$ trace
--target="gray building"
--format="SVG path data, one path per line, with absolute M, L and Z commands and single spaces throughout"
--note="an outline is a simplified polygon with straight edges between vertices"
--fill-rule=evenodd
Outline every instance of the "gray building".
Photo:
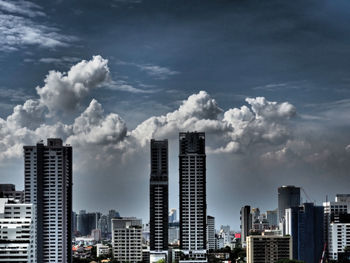
M 270 226 L 271 227 L 273 228 L 278 226 L 278 214 L 277 216 L 278 212 L 276 208 L 275 210 L 270 210 L 266 211 L 267 220 Z
M 206 201 L 206 165 L 205 142 L 205 133 L 198 132 L 179 133 L 179 175 L 180 207 L 180 248 L 184 254 L 188 256 L 189 259 L 206 259 L 206 218 L 207 220 L 206 210 L 207 206 Z
M 47 145 L 40 141 L 36 146 L 24 146 L 25 203 L 31 203 L 35 206 L 36 212 L 36 227 L 37 263 L 48 263 L 55 262 L 70 263 L 72 260 L 72 159 L 72 147 L 68 146 L 63 146 L 62 139 L 47 139 Z
M 241 241 L 243 245 L 245 245 L 247 236 L 249 235 L 249 231 L 251 230 L 252 226 L 252 219 L 251 210 L 250 206 L 246 205 L 247 206 L 242 207 L 240 211 L 240 216 L 241 226 L 240 224 L 241 232 Z
M 123 218 L 118 218 L 112 219 L 112 246 L 114 258 L 121 262 L 131 262 L 129 263 L 141 262 L 143 258 L 142 255 L 142 220 L 132 217 L 125 217 Z
M 86 236 L 91 235 L 92 230 L 97 229 L 98 229 L 98 223 L 101 216 L 102 215 L 98 212 L 87 212 L 84 210 L 80 210 L 78 215 L 77 216 L 77 229 L 81 236 Z
M 293 207 L 298 207 L 300 204 L 300 187 L 290 186 L 283 186 L 278 188 L 278 221 L 279 223 L 283 223 L 283 221 L 285 213 L 285 209 L 287 209 Z
M 216 245 L 215 232 L 215 217 L 208 215 L 207 218 L 207 249 L 210 250 L 215 250 Z

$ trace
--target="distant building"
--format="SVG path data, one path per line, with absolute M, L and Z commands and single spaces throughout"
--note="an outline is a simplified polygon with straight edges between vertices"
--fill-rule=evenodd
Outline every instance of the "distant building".
M 207 249 L 210 250 L 215 250 L 215 217 L 208 215 L 207 218 Z
M 177 222 L 177 210 L 176 208 L 172 208 L 171 210 L 170 208 L 169 217 L 169 223 L 172 223 Z
M 104 215 L 101 215 L 100 219 L 98 221 L 97 228 L 101 231 L 101 235 L 103 239 L 107 238 L 109 233 L 108 230 L 108 216 Z
M 35 210 L 33 204 L 23 204 L 11 202 L 6 198 L 0 198 L 0 262 L 31 263 L 37 263 L 36 254 L 36 243 L 35 220 Z
M 180 226 L 179 222 L 172 222 L 174 223 L 169 223 L 168 234 L 168 243 L 171 244 L 179 244 L 180 234 Z
M 312 203 L 304 203 L 302 206 L 286 209 L 285 217 L 286 234 L 292 236 L 293 244 L 293 258 L 299 260 L 310 263 L 318 263 L 321 258 L 324 246 L 324 223 L 323 206 L 316 206 Z
M 252 218 L 250 208 L 251 207 L 247 205 L 247 206 L 242 207 L 240 212 L 240 216 L 241 226 L 240 224 L 241 232 L 241 241 L 243 245 L 245 245 L 247 236 L 249 235 L 249 232 L 252 227 L 251 222 L 252 222 Z
M 142 261 L 142 220 L 132 217 L 125 217 L 119 218 L 112 219 L 112 242 L 113 252 L 114 258 L 121 262 L 128 262 L 133 263 Z
M 267 218 L 267 222 L 268 221 L 271 228 L 274 228 L 278 226 L 278 216 L 277 209 L 273 210 L 270 210 L 266 211 Z
M 156 140 L 152 139 L 150 143 L 150 169 L 151 167 L 150 176 L 150 263 L 156 262 L 162 259 L 166 260 L 168 252 L 168 175 L 168 140 Z
M 264 235 L 260 236 L 247 236 L 247 263 L 275 263 L 281 259 L 292 259 L 293 252 L 292 251 L 292 240 L 290 236 L 267 236 Z
M 24 191 L 17 191 L 14 184 L 0 184 L 0 198 L 7 198 L 16 202 L 20 203 L 24 203 Z
M 206 212 L 207 205 L 206 200 L 206 165 L 205 142 L 205 133 L 201 132 L 188 132 L 179 134 L 179 173 L 180 209 L 180 248 L 185 255 L 191 260 L 206 260 L 206 221 L 207 217 Z
M 86 236 L 91 235 L 92 230 L 97 229 L 98 229 L 98 224 L 101 214 L 97 212 L 87 212 L 84 210 L 80 210 L 78 215 L 77 216 L 77 229 L 79 233 L 83 236 Z
M 298 207 L 300 204 L 300 187 L 290 186 L 283 186 L 278 188 L 278 222 L 283 224 L 284 217 L 285 213 L 285 209 L 287 209 L 293 207 Z
M 72 175 L 72 146 L 63 146 L 62 139 L 52 138 L 47 140 L 47 145 L 40 141 L 36 146 L 24 146 L 24 167 L 25 203 L 30 203 L 34 204 L 36 217 L 36 231 L 37 259 L 37 263 L 49 263 L 53 262 L 70 263 L 72 259 L 72 184 L 73 180 Z
M 108 218 L 107 223 L 108 221 L 108 233 L 111 234 L 112 230 L 112 219 L 115 218 L 119 218 L 120 216 L 119 212 L 115 211 L 117 210 L 111 209 L 113 210 L 109 210 L 107 217 Z

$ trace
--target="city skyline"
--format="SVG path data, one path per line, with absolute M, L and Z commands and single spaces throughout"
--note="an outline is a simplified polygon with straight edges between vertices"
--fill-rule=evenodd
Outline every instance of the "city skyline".
M 259 1 L 165 1 L 120 0 L 98 1 L 17 1 L 15 5 L 5 0 L 0 3 L 0 22 L 4 27 L 4 38 L 0 38 L 0 77 L 0 183 L 15 184 L 18 190 L 24 189 L 22 145 L 34 145 L 41 139 L 60 137 L 74 148 L 73 209 L 106 212 L 110 209 L 116 209 L 124 216 L 135 216 L 146 221 L 149 217 L 149 140 L 169 140 L 169 186 L 169 208 L 178 208 L 178 133 L 190 131 L 205 132 L 207 148 L 207 214 L 215 216 L 216 226 L 228 224 L 239 231 L 239 209 L 244 206 L 258 207 L 263 211 L 277 209 L 277 188 L 283 185 L 302 186 L 309 196 L 302 195 L 304 201 L 315 201 L 319 205 L 328 198 L 332 199 L 338 193 L 347 193 L 350 186 L 349 176 L 350 164 L 350 124 L 349 51 L 346 47 L 349 42 L 350 5 L 348 1 L 338 0 L 327 3 L 320 1 L 270 1 L 266 4 Z

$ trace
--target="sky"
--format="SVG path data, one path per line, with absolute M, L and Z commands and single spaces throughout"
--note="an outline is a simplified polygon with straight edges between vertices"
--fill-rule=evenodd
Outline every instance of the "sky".
M 105 212 L 115 208 L 123 216 L 137 216 L 148 222 L 149 158 L 149 139 L 169 139 L 169 206 L 178 208 L 178 133 L 184 131 L 202 131 L 206 132 L 208 214 L 216 217 L 216 227 L 227 224 L 239 231 L 239 209 L 246 204 L 264 211 L 277 208 L 277 188 L 282 185 L 295 185 L 304 188 L 303 200 L 321 204 L 326 198 L 333 199 L 336 193 L 349 193 L 350 149 L 350 2 L 346 0 L 297 0 L 293 1 L 207 0 L 62 0 L 52 1 L 0 0 L 0 183 L 15 183 L 18 189 L 23 189 L 23 145 L 33 145 L 41 139 L 59 137 L 72 146 L 74 152 L 73 209 Z

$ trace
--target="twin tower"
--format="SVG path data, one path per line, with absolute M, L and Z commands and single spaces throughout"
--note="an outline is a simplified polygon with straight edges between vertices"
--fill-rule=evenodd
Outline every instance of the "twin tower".
M 179 134 L 179 195 L 180 199 L 179 203 L 180 211 L 180 249 L 187 260 L 206 261 L 206 165 L 205 142 L 205 133 L 199 132 L 187 132 Z M 151 262 L 155 262 L 161 259 L 165 259 L 168 251 L 168 187 L 169 164 L 168 159 L 168 140 L 155 140 L 151 139 L 151 160 L 150 191 L 150 256 Z

